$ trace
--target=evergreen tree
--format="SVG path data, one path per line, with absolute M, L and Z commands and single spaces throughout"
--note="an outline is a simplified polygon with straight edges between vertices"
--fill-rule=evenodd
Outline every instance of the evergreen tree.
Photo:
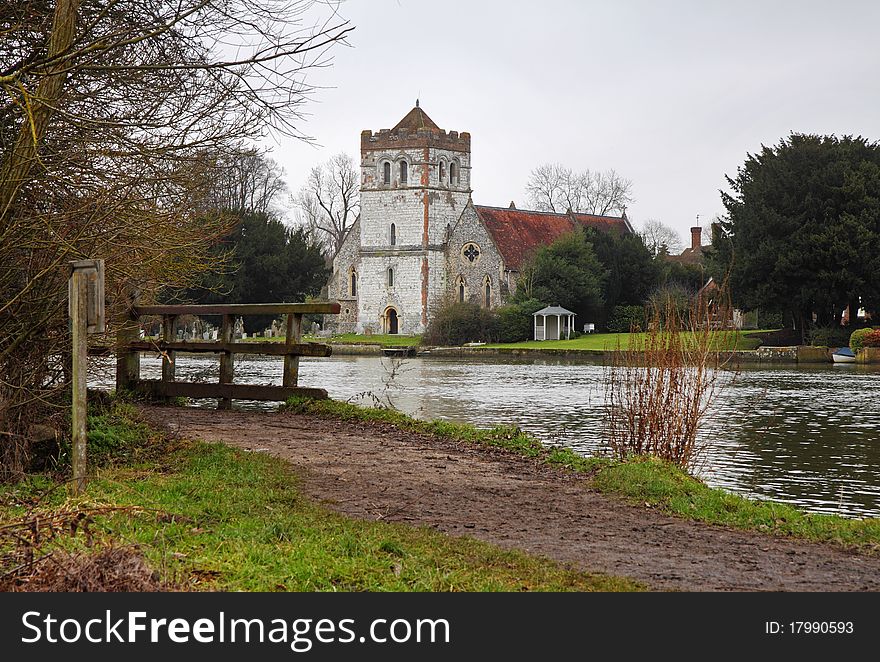
M 608 272 L 597 257 L 592 244 L 588 241 L 584 232 L 579 231 L 563 236 L 550 245 L 538 249 L 520 280 L 523 286 L 518 286 L 515 299 L 520 302 L 530 298 L 566 308 L 577 314 L 578 320 L 593 321 L 601 317 L 604 300 L 603 293 L 608 276 Z
M 213 282 L 204 284 L 202 288 L 188 292 L 189 297 L 200 303 L 262 303 L 301 302 L 319 293 L 326 280 L 328 272 L 320 246 L 312 240 L 305 228 L 292 229 L 263 212 L 243 212 L 236 227 L 223 243 L 221 249 L 229 252 L 230 266 L 226 273 L 214 277 Z M 265 328 L 272 322 L 272 316 L 249 316 L 244 318 L 245 329 L 249 334 Z
M 727 178 L 733 193 L 721 193 L 728 215 L 713 240 L 714 256 L 710 265 L 717 278 L 729 269 L 734 304 L 749 310 L 761 307 L 786 313 L 787 320 L 803 333 L 815 314 L 817 325 L 839 324 L 842 311 L 849 305 L 853 311 L 860 305 L 876 315 L 880 310 L 880 146 L 861 138 L 793 134 L 772 147 L 764 147 L 757 155 L 749 155 L 735 178 Z
M 604 327 L 616 306 L 642 306 L 659 284 L 661 277 L 661 268 L 659 263 L 653 259 L 643 240 L 639 235 L 631 234 L 620 235 L 615 233 L 602 232 L 588 227 L 585 231 L 587 240 L 591 243 L 598 259 L 607 273 L 603 298 L 604 303 L 600 316 L 595 320 L 598 326 Z

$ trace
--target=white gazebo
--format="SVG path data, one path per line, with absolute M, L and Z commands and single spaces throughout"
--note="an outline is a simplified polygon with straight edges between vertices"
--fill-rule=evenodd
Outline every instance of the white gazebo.
M 565 340 L 569 339 L 574 323 L 575 313 L 572 312 L 559 306 L 549 306 L 534 313 L 534 339 L 539 341 L 548 340 L 560 340 L 564 333 Z

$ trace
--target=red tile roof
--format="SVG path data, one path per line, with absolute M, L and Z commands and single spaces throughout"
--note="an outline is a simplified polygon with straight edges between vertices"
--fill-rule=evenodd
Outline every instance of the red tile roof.
M 473 207 L 488 231 L 501 254 L 507 269 L 518 270 L 538 247 L 549 244 L 564 235 L 574 231 L 576 227 L 575 221 L 585 226 L 605 231 L 615 231 L 623 234 L 629 231 L 626 218 L 598 216 L 583 214 L 565 214 L 480 206 Z
M 417 105 L 401 120 L 390 131 L 395 134 L 399 129 L 403 128 L 415 131 L 424 128 L 440 131 L 440 129 L 432 119 Z
M 622 217 L 615 217 L 576 213 L 573 217 L 585 227 L 590 227 L 599 230 L 616 232 L 622 235 L 631 231 L 628 223 L 626 219 Z

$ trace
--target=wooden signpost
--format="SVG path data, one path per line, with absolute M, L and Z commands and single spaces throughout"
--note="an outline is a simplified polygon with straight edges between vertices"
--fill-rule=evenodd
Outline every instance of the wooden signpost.
M 103 333 L 105 329 L 104 286 L 104 260 L 83 260 L 70 263 L 71 271 L 69 281 L 69 316 L 71 320 L 72 340 L 72 459 L 73 480 L 71 488 L 74 495 L 81 493 L 85 487 L 87 470 L 87 365 L 88 348 L 87 337 L 89 333 Z

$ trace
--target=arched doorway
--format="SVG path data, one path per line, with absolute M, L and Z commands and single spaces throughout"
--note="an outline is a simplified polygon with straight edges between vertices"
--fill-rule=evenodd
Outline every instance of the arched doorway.
M 393 308 L 389 308 L 386 312 L 385 318 L 386 334 L 395 334 L 395 335 L 399 333 L 399 323 L 397 311 Z

